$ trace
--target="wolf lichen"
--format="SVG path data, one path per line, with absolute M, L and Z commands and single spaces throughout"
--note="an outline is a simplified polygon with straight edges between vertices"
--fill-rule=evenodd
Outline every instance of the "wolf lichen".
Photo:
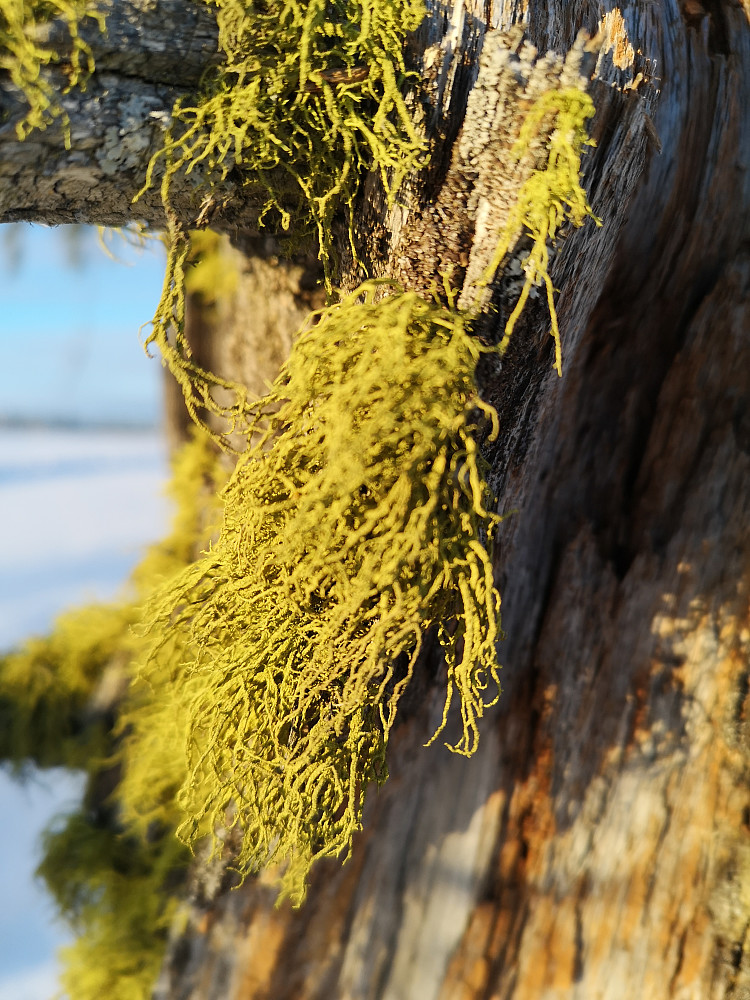
M 242 873 L 286 861 L 282 892 L 298 904 L 304 896 L 306 872 L 317 857 L 347 854 L 360 821 L 366 785 L 385 778 L 384 752 L 400 698 L 409 681 L 427 632 L 435 628 L 444 651 L 446 694 L 441 732 L 455 696 L 460 704 L 464 732 L 453 749 L 469 756 L 477 743 L 477 720 L 497 696 L 496 642 L 499 636 L 499 600 L 485 543 L 497 520 L 489 511 L 476 435 L 482 424 L 491 427 L 495 414 L 478 397 L 473 373 L 483 348 L 468 333 L 461 313 L 373 281 L 322 314 L 299 340 L 269 396 L 254 411 L 262 437 L 239 463 L 224 493 L 224 522 L 218 543 L 156 596 L 146 614 L 156 637 L 143 677 L 162 673 L 161 650 L 182 629 L 190 655 L 177 666 L 172 689 L 189 693 L 184 718 L 189 771 L 177 799 L 187 815 L 179 833 L 191 844 L 203 834 L 238 823 L 244 835 L 235 863 Z
M 555 370 L 562 375 L 562 359 L 560 335 L 554 299 L 554 289 L 549 273 L 549 248 L 566 222 L 580 228 L 589 216 L 599 225 L 581 183 L 581 158 L 584 148 L 596 144 L 588 137 L 586 122 L 596 113 L 593 101 L 585 91 L 576 87 L 548 90 L 536 100 L 526 115 L 511 154 L 519 160 L 528 155 L 540 132 L 548 132 L 549 136 L 544 143 L 543 166 L 533 169 L 521 187 L 506 224 L 499 236 L 494 255 L 481 280 L 481 284 L 489 284 L 521 232 L 531 240 L 531 248 L 523 263 L 525 276 L 520 296 L 506 323 L 499 350 L 504 352 L 534 287 L 544 283 L 551 322 L 551 333 L 555 342 Z
M 184 335 L 184 285 L 191 238 L 169 210 L 169 191 L 176 173 L 193 174 L 204 189 L 233 171 L 241 185 L 258 194 L 261 220 L 271 215 L 284 231 L 293 224 L 296 236 L 310 226 L 315 230 L 330 292 L 334 273 L 332 224 L 335 212 L 345 208 L 351 221 L 355 197 L 368 170 L 377 172 L 391 201 L 409 172 L 426 162 L 426 146 L 400 91 L 408 76 L 403 54 L 406 35 L 417 27 L 425 15 L 422 0 L 259 0 L 204 0 L 216 9 L 223 60 L 216 73 L 206 79 L 196 102 L 175 105 L 170 136 L 150 162 L 143 190 L 151 186 L 157 166 L 162 167 L 161 193 L 167 212 L 168 257 L 163 292 L 145 346 L 155 345 L 182 388 L 191 417 L 214 416 L 227 421 L 225 442 L 252 419 L 244 387 L 193 364 Z
M 70 47 L 65 56 L 65 64 L 68 81 L 64 93 L 75 87 L 82 87 L 94 68 L 91 48 L 79 35 L 79 23 L 85 16 L 95 19 L 103 31 L 104 23 L 102 15 L 91 10 L 85 0 L 0 0 L 0 72 L 7 73 L 11 82 L 24 96 L 29 108 L 15 127 L 19 139 L 25 138 L 32 130 L 44 128 L 57 118 L 61 118 L 69 145 L 68 123 L 56 92 L 41 69 L 52 64 L 62 64 L 62 55 L 38 39 L 38 26 L 55 18 L 65 22 L 70 38 Z
M 223 62 L 214 75 L 206 79 L 196 103 L 180 102 L 174 109 L 172 135 L 151 162 L 145 184 L 149 185 L 158 161 L 165 161 L 165 193 L 168 199 L 169 179 L 179 171 L 204 175 L 208 184 L 236 169 L 242 183 L 255 187 L 261 199 L 260 219 L 274 212 L 283 229 L 314 223 L 324 257 L 331 255 L 331 223 L 337 207 L 351 208 L 365 170 L 377 170 L 391 198 L 411 169 L 424 160 L 425 144 L 414 125 L 400 89 L 407 73 L 402 52 L 406 35 L 420 24 L 425 12 L 420 0 L 206 0 L 216 11 Z
M 190 855 L 169 829 L 151 830 L 149 838 L 136 838 L 121 829 L 100 822 L 85 808 L 53 824 L 43 836 L 43 859 L 36 873 L 44 881 L 60 913 L 77 936 L 75 941 L 61 950 L 60 986 L 68 1000 L 149 1000 L 163 959 L 168 934 L 178 903 L 174 888 L 182 882 Z
M 60 766 L 89 769 L 94 761 L 101 759 L 106 745 L 104 728 L 95 718 L 89 707 L 105 669 L 121 646 L 123 637 L 135 616 L 133 609 L 125 606 L 90 606 L 70 611 L 60 616 L 51 635 L 30 639 L 23 648 L 0 657 L 0 760 L 8 762 L 18 771 L 30 762 L 41 768 Z
M 191 240 L 170 208 L 170 188 L 178 171 L 192 175 L 205 190 L 231 172 L 258 197 L 261 218 L 316 231 L 330 286 L 333 277 L 331 226 L 337 209 L 352 210 L 365 170 L 377 171 L 391 200 L 407 173 L 425 161 L 425 148 L 400 91 L 406 76 L 403 41 L 424 15 L 419 0 L 209 0 L 217 12 L 223 62 L 195 101 L 177 105 L 167 143 L 150 163 L 146 186 L 161 169 L 169 248 L 163 294 L 146 344 L 155 344 L 182 387 L 190 414 L 200 424 L 213 414 L 252 438 L 223 494 L 224 518 L 220 536 L 203 554 L 158 552 L 141 572 L 137 593 L 147 602 L 142 631 L 128 636 L 128 669 L 136 678 L 121 714 L 112 759 L 123 771 L 115 798 L 121 835 L 146 843 L 153 832 L 174 829 L 191 847 L 207 836 L 218 852 L 228 826 L 241 832 L 235 864 L 241 873 L 282 865 L 281 893 L 301 903 L 310 866 L 318 857 L 347 855 L 361 820 L 366 786 L 386 778 L 385 753 L 400 701 L 429 633 L 443 648 L 445 702 L 433 740 L 445 729 L 451 704 L 458 702 L 463 731 L 451 749 L 470 756 L 477 744 L 479 719 L 499 694 L 496 645 L 500 635 L 499 602 L 487 543 L 498 520 L 491 511 L 478 440 L 483 433 L 496 433 L 496 414 L 479 399 L 474 372 L 484 348 L 468 331 L 474 317 L 457 309 L 451 292 L 445 307 L 381 282 L 366 282 L 356 293 L 322 311 L 300 339 L 267 398 L 251 403 L 244 388 L 202 369 L 192 360 L 184 331 L 185 292 Z M 548 92 L 532 107 L 521 129 L 515 153 L 524 158 L 540 134 L 545 135 L 544 163 L 524 183 L 483 280 L 488 284 L 522 232 L 532 241 L 523 290 L 504 330 L 503 350 L 535 283 L 546 285 L 560 371 L 559 335 L 549 272 L 549 246 L 566 220 L 578 226 L 591 211 L 580 185 L 580 158 L 593 105 L 585 93 L 573 88 Z M 92 917 L 91 950 L 84 935 L 78 952 L 93 962 L 101 936 Z

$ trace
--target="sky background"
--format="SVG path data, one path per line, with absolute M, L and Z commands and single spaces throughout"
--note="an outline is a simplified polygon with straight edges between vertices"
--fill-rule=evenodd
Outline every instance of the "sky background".
M 0 653 L 32 634 L 47 631 L 57 613 L 70 606 L 115 597 L 147 544 L 165 533 L 169 508 L 162 494 L 167 475 L 166 448 L 159 429 L 161 414 L 161 365 L 144 357 L 137 329 L 153 314 L 161 288 L 164 255 L 158 243 L 139 253 L 115 237 L 110 245 L 122 262 L 110 260 L 100 248 L 96 230 L 12 226 L 0 226 L 0 533 Z M 56 990 L 55 950 L 67 939 L 41 887 L 32 879 L 39 852 L 39 834 L 52 816 L 74 805 L 82 787 L 76 776 L 60 771 L 44 772 L 21 787 L 0 770 L 0 882 L 4 906 L 0 907 L 0 1000 L 49 1000 Z
M 148 361 L 139 342 L 138 329 L 153 316 L 161 290 L 164 256 L 161 242 L 153 241 L 140 251 L 115 234 L 105 240 L 119 260 L 111 260 L 104 252 L 94 227 L 0 226 L 0 264 L 3 284 L 0 294 L 0 345 L 3 354 L 0 369 L 0 417 L 41 421 L 107 422 L 151 427 L 159 423 L 161 366 L 157 359 Z

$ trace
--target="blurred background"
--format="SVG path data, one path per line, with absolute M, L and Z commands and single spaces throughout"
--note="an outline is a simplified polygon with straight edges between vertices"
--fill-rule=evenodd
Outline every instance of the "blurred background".
M 151 241 L 144 245 L 86 227 L 47 228 L 27 225 L 0 226 L 0 502 L 0 655 L 30 636 L 48 631 L 57 614 L 68 607 L 114 598 L 147 545 L 164 534 L 170 512 L 162 491 L 167 478 L 167 452 L 162 429 L 162 368 L 157 358 L 148 360 L 139 341 L 139 328 L 154 314 L 165 266 L 161 242 Z M 5 905 L 0 910 L 0 1000 L 49 1000 L 56 990 L 56 949 L 67 941 L 65 929 L 55 921 L 53 907 L 33 874 L 39 859 L 39 834 L 51 818 L 79 799 L 82 784 L 68 771 L 31 772 L 20 782 L 0 768 L 0 881 Z

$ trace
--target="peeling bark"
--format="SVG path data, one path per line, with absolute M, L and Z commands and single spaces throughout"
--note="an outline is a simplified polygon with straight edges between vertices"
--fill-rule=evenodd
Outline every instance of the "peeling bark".
M 736 0 L 641 0 L 622 8 L 579 0 L 508 0 L 433 9 L 412 44 L 426 82 L 425 125 L 438 144 L 432 166 L 389 213 L 373 181 L 358 216 L 357 242 L 372 269 L 423 291 L 447 264 L 460 282 L 477 272 L 516 179 L 506 158 L 532 54 L 520 48 L 519 25 L 540 53 L 569 54 L 581 29 L 603 33 L 592 59 L 596 149 L 586 156 L 584 179 L 602 228 L 588 224 L 563 240 L 552 271 L 563 340 L 563 379 L 551 370 L 552 347 L 543 304 L 534 305 L 517 329 L 504 360 L 483 370 L 483 391 L 501 415 L 501 435 L 489 452 L 503 523 L 496 557 L 508 638 L 502 648 L 504 695 L 484 723 L 479 751 L 470 761 L 422 745 L 434 730 L 442 705 L 439 661 L 426 660 L 390 744 L 390 781 L 367 802 L 365 825 L 348 866 L 319 862 L 305 907 L 273 909 L 274 892 L 266 875 L 231 893 L 197 897 L 172 945 L 155 995 L 162 1000 L 613 1000 L 739 1000 L 750 995 L 750 416 L 750 4 Z M 495 285 L 479 334 L 497 340 L 517 289 L 510 278 Z M 260 319 L 248 339 L 264 337 Z M 229 368 L 244 366 L 230 350 Z

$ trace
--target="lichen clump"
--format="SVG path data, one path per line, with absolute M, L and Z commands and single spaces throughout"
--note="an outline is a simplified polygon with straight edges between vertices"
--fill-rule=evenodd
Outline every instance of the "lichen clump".
M 267 397 L 252 403 L 245 388 L 199 367 L 191 357 L 184 329 L 186 277 L 192 242 L 170 207 L 170 190 L 178 171 L 193 176 L 201 196 L 230 175 L 257 197 L 261 222 L 315 232 L 333 300 L 333 224 L 336 213 L 351 217 L 365 171 L 375 171 L 391 201 L 407 174 L 425 162 L 425 146 L 403 97 L 405 36 L 425 15 L 420 0 L 206 0 L 217 12 L 222 64 L 208 75 L 196 100 L 175 106 L 170 134 L 149 166 L 146 187 L 159 175 L 168 226 L 168 258 L 163 293 L 146 345 L 155 345 L 183 389 L 189 413 L 222 443 L 238 429 L 249 442 L 223 494 L 223 523 L 218 538 L 199 555 L 194 540 L 207 538 L 198 500 L 182 509 L 181 543 L 155 551 L 136 577 L 137 601 L 146 607 L 133 633 L 134 603 L 108 621 L 106 656 L 124 653 L 131 686 L 113 733 L 109 763 L 121 772 L 111 807 L 145 885 L 164 882 L 172 847 L 149 854 L 149 843 L 173 844 L 172 830 L 193 848 L 205 838 L 222 854 L 230 828 L 237 848 L 229 859 L 242 875 L 278 865 L 282 897 L 301 904 L 310 868 L 317 858 L 349 855 L 368 786 L 386 778 L 385 752 L 396 714 L 429 635 L 441 645 L 445 701 L 436 739 L 456 703 L 463 729 L 451 749 L 470 756 L 477 744 L 479 719 L 499 694 L 496 645 L 500 635 L 500 605 L 488 545 L 496 526 L 478 442 L 497 431 L 495 411 L 479 399 L 475 370 L 485 348 L 468 331 L 476 315 L 460 311 L 447 284 L 441 301 L 427 301 L 386 282 L 369 282 L 313 317 Z M 585 92 L 572 88 L 544 93 L 529 110 L 513 152 L 535 158 L 482 281 L 488 285 L 522 235 L 531 241 L 523 288 L 498 348 L 503 351 L 536 283 L 546 286 L 559 372 L 562 360 L 549 267 L 550 246 L 566 221 L 578 226 L 592 213 L 580 183 L 580 162 L 593 105 Z M 122 886 L 108 874 L 97 889 L 97 863 L 86 859 L 94 886 L 83 909 L 78 999 L 113 987 L 92 973 Z M 7 34 L 20 30 L 6 12 L 19 10 L 23 24 L 34 3 L 0 0 Z M 80 10 L 71 0 L 52 0 L 51 8 L 67 17 L 72 37 Z M 221 477 L 199 469 L 206 454 L 191 451 L 192 483 Z M 63 831 L 47 843 L 56 858 L 72 838 Z M 163 936 L 171 906 L 163 894 L 156 921 Z M 33 94 L 31 61 L 15 84 Z M 138 918 L 134 898 L 124 889 L 135 941 Z M 85 847 L 92 823 L 85 815 L 77 826 Z M 63 901 L 74 888 L 64 877 L 54 889 Z M 76 710 L 85 698 L 72 679 L 70 701 Z M 134 970 L 132 995 L 142 995 L 144 982 Z M 105 904 L 101 922 L 91 907 L 98 894 Z M 114 866 L 122 845 L 100 842 L 112 854 Z M 91 636 L 79 647 L 89 663 Z M 72 79 L 81 80 L 85 47 Z M 226 422 L 224 437 L 215 430 L 218 417 Z
M 300 337 L 270 394 L 255 410 L 261 438 L 240 462 L 224 494 L 224 522 L 218 543 L 159 594 L 147 611 L 155 635 L 152 659 L 158 674 L 163 637 L 185 630 L 193 655 L 179 665 L 176 692 L 191 691 L 187 711 L 171 715 L 187 721 L 188 773 L 178 799 L 187 816 L 179 833 L 189 841 L 237 823 L 244 834 L 235 864 L 242 873 L 285 861 L 283 891 L 297 904 L 304 898 L 306 872 L 317 857 L 347 855 L 360 821 L 366 785 L 385 778 L 384 751 L 400 700 L 428 631 L 435 630 L 444 651 L 446 698 L 442 729 L 452 700 L 458 696 L 464 732 L 454 749 L 469 755 L 477 743 L 477 720 L 498 695 L 496 645 L 499 635 L 499 598 L 486 545 L 496 520 L 489 509 L 476 432 L 493 426 L 494 412 L 478 399 L 474 373 L 482 349 L 457 312 L 374 281 L 320 315 L 316 324 Z
M 150 162 L 143 190 L 152 185 L 157 169 L 162 170 L 161 191 L 167 211 L 168 256 L 163 291 L 146 344 L 155 346 L 183 389 L 190 414 L 200 422 L 204 413 L 227 420 L 225 445 L 234 432 L 248 429 L 247 394 L 243 386 L 201 369 L 192 362 L 184 331 L 186 265 L 191 253 L 191 238 L 169 210 L 170 187 L 177 173 L 195 176 L 199 189 L 208 190 L 233 171 L 239 184 L 257 193 L 260 225 L 269 220 L 277 230 L 292 230 L 297 241 L 310 228 L 316 235 L 329 293 L 335 276 L 333 221 L 337 212 L 348 212 L 352 250 L 355 246 L 351 227 L 354 202 L 367 171 L 376 171 L 391 202 L 408 174 L 427 162 L 426 145 L 401 92 L 409 75 L 403 58 L 406 34 L 416 29 L 426 14 L 422 0 L 258 0 L 205 0 L 216 10 L 223 61 L 215 73 L 207 77 L 195 102 L 177 103 L 169 136 Z
M 75 87 L 81 88 L 94 68 L 91 48 L 79 35 L 79 22 L 86 17 L 92 17 L 103 30 L 103 16 L 89 10 L 85 0 L 0 0 L 0 72 L 8 74 L 11 82 L 24 96 L 28 104 L 28 110 L 15 126 L 19 139 L 24 139 L 33 129 L 43 129 L 57 118 L 61 119 L 69 142 L 67 118 L 61 106 L 58 93 L 42 71 L 42 67 L 62 63 L 62 55 L 39 39 L 39 26 L 54 19 L 65 24 L 70 38 L 69 50 L 65 57 L 66 73 L 68 80 L 64 93 Z
M 180 900 L 174 888 L 183 883 L 190 855 L 169 829 L 154 829 L 148 838 L 137 837 L 100 819 L 86 807 L 53 824 L 43 835 L 43 859 L 36 873 L 44 881 L 58 909 L 76 935 L 76 941 L 60 950 L 60 984 L 68 1000 L 149 1000 L 162 963 L 166 942 Z
M 158 162 L 165 161 L 165 194 L 171 177 L 179 171 L 201 175 L 205 186 L 237 169 L 240 182 L 257 188 L 261 200 L 260 221 L 271 212 L 285 231 L 293 221 L 296 229 L 314 222 L 324 257 L 329 258 L 332 246 L 331 228 L 334 212 L 344 205 L 351 209 L 365 170 L 376 170 L 391 197 L 409 172 L 424 159 L 425 143 L 414 125 L 401 91 L 407 74 L 403 54 L 405 35 L 417 27 L 426 13 L 420 0 L 205 0 L 216 10 L 223 61 L 218 71 L 205 80 L 198 101 L 175 106 L 172 135 L 150 165 L 147 185 Z

